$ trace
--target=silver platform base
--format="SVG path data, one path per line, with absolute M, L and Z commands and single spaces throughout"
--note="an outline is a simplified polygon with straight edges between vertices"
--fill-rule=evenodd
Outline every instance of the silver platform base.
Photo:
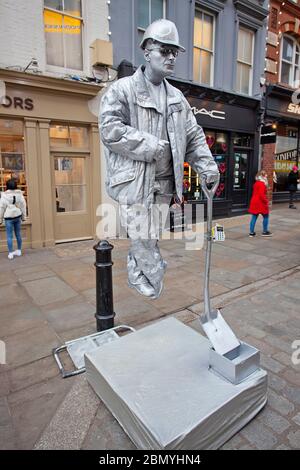
M 85 359 L 87 378 L 92 387 L 139 449 L 172 449 L 187 450 L 216 449 L 221 446 L 251 420 L 265 406 L 267 399 L 267 373 L 260 368 L 237 386 L 209 370 L 209 351 L 210 343 L 202 335 L 173 318 L 168 318 L 100 347 L 86 355 Z

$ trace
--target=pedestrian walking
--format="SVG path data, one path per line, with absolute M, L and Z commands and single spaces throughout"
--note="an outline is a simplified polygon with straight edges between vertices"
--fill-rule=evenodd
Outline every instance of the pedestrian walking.
M 250 224 L 250 228 L 249 237 L 253 237 L 256 235 L 255 230 L 255 226 L 260 213 L 263 217 L 263 228 L 262 237 L 269 237 L 273 235 L 269 230 L 269 204 L 267 196 L 267 190 L 268 186 L 267 173 L 263 171 L 258 172 L 256 176 L 249 208 L 249 213 L 252 214 Z
M 290 194 L 289 203 L 289 208 L 292 209 L 297 209 L 297 208 L 294 203 L 296 193 L 297 189 L 297 184 L 299 181 L 298 167 L 295 164 L 292 169 L 288 176 L 287 185 Z
M 8 252 L 8 257 L 11 261 L 16 256 L 22 256 L 21 221 L 24 221 L 26 217 L 26 203 L 22 191 L 17 189 L 17 182 L 13 179 L 9 179 L 6 184 L 6 191 L 2 193 L 0 201 L 0 224 L 2 224 L 4 218 L 6 230 Z M 17 250 L 13 252 L 13 233 L 14 231 L 17 241 Z

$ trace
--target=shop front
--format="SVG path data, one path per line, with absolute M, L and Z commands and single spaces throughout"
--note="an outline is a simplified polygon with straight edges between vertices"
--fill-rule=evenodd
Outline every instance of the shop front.
M 217 189 L 214 201 L 214 215 L 219 216 L 227 216 L 245 213 L 248 207 L 253 180 L 258 167 L 259 142 L 257 129 L 260 100 L 220 92 L 202 87 L 186 85 L 174 81 L 174 85 L 181 89 L 189 102 L 199 125 L 203 127 L 206 137 L 207 143 L 218 166 L 220 174 L 220 183 Z M 205 201 L 198 175 L 185 162 L 184 177 L 184 188 L 185 199 L 190 203 L 201 203 Z
M 300 114 L 300 107 L 297 93 L 288 88 L 277 85 L 270 85 L 267 90 L 266 109 L 265 122 L 272 123 L 274 128 L 276 128 L 276 144 L 274 144 L 272 149 L 273 153 L 274 167 L 273 190 L 273 202 L 288 201 L 289 197 L 287 178 L 294 165 L 299 166 Z
M 79 83 L 69 80 L 61 80 L 54 78 L 4 70 L 0 70 L 0 79 L 5 85 L 5 98 L 0 106 L 0 192 L 5 191 L 6 181 L 10 178 L 15 178 L 27 201 L 28 215 L 22 227 L 24 246 L 36 248 L 53 245 L 61 242 L 94 238 L 96 229 L 96 210 L 100 202 L 100 149 L 97 117 L 91 113 L 89 105 L 101 89 L 99 86 Z M 6 250 L 5 228 L 0 226 L 0 251 Z

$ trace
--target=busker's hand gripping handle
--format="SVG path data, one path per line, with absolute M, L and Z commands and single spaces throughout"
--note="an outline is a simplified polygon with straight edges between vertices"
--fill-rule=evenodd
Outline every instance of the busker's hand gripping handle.
M 218 187 L 220 178 L 219 175 L 216 181 L 212 183 L 207 183 L 207 177 L 206 175 L 202 175 L 200 179 L 202 189 L 205 195 L 208 200 L 213 198 Z M 210 188 L 208 186 L 209 184 Z

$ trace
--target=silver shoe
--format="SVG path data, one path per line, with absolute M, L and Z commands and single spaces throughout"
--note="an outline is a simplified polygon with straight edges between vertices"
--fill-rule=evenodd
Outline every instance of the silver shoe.
M 163 281 L 161 281 L 159 286 L 157 290 L 156 288 L 155 291 L 154 295 L 151 296 L 151 299 L 154 300 L 160 297 L 161 294 L 164 286 Z
M 149 297 L 155 296 L 155 292 L 154 288 L 150 285 L 145 276 L 140 276 L 138 282 L 134 283 L 133 283 L 128 280 L 128 285 L 130 288 L 134 288 L 142 295 Z

